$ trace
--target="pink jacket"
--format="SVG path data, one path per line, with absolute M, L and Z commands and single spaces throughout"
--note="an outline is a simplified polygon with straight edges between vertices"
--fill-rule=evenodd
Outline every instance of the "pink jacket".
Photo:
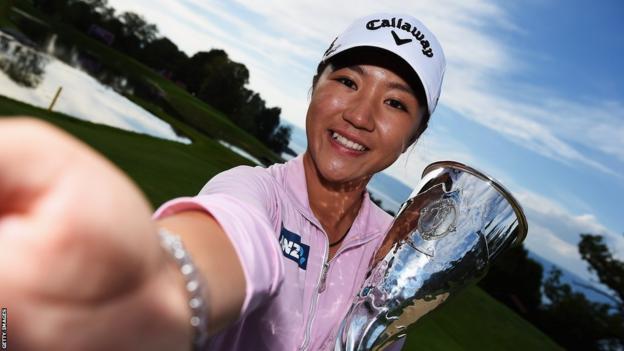
M 360 211 L 335 257 L 328 261 L 328 238 L 309 206 L 302 156 L 283 164 L 277 164 L 268 168 L 240 166 L 224 172 L 209 181 L 196 197 L 171 200 L 156 211 L 155 218 L 190 209 L 206 210 L 218 221 L 233 243 L 243 268 L 246 281 L 246 295 L 239 319 L 234 325 L 212 338 L 209 350 L 332 350 L 338 327 L 363 282 L 370 259 L 381 242 L 392 218 L 375 205 L 366 194 Z M 402 346 L 402 342 L 395 345 L 397 351 Z

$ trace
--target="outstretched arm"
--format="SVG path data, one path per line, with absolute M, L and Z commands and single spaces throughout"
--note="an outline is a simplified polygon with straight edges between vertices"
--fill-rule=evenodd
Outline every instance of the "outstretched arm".
M 94 350 L 105 349 L 128 350 L 189 350 L 193 331 L 189 323 L 190 313 L 183 279 L 178 267 L 160 246 L 156 225 L 166 227 L 180 236 L 207 280 L 206 299 L 211 307 L 209 329 L 214 332 L 236 318 L 244 297 L 245 283 L 239 263 L 231 245 L 216 222 L 206 213 L 182 212 L 163 219 L 156 224 L 151 219 L 151 209 L 141 193 L 124 174 L 108 161 L 69 135 L 49 125 L 33 119 L 7 119 L 0 122 L 0 304 L 8 309 L 8 345 L 21 350 Z M 219 270 L 216 262 L 228 262 L 229 271 Z
M 191 256 L 195 264 L 202 273 L 205 281 L 205 299 L 208 305 L 209 321 L 209 330 L 211 334 L 234 322 L 239 315 L 245 296 L 245 279 L 239 260 L 230 241 L 217 222 L 205 212 L 195 211 L 185 211 L 164 218 L 158 221 L 158 225 L 180 236 Z

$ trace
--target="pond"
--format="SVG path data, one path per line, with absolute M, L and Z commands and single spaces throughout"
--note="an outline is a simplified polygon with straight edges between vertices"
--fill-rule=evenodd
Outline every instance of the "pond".
M 76 53 L 69 54 L 71 66 L 57 59 L 48 53 L 55 51 L 55 36 L 51 37 L 46 46 L 46 52 L 42 52 L 22 43 L 9 34 L 0 32 L 0 94 L 42 108 L 48 108 L 60 87 L 62 88 L 53 108 L 54 111 L 92 122 L 188 144 L 191 142 L 188 138 L 178 135 L 170 125 L 131 101 L 109 86 L 103 84 L 82 70 Z M 114 77 L 112 86 L 123 87 L 127 84 L 122 77 Z
M 263 162 L 257 158 L 250 154 L 244 150 L 238 147 L 223 140 L 218 140 L 218 141 L 221 145 L 238 154 L 250 160 L 258 165 L 263 165 Z

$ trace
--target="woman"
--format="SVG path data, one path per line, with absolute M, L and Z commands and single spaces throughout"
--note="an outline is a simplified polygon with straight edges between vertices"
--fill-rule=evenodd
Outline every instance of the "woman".
M 0 275 L 4 279 L 0 302 L 8 301 L 12 343 L 19 349 L 187 349 L 191 346 L 219 350 L 330 350 L 340 322 L 362 282 L 369 262 L 392 219 L 369 200 L 365 187 L 372 175 L 388 167 L 423 133 L 437 102 L 445 65 L 443 52 L 434 35 L 412 16 L 379 14 L 359 19 L 337 37 L 325 53 L 313 81 L 313 89 L 306 122 L 308 145 L 305 154 L 284 164 L 263 168 L 238 167 L 213 177 L 196 197 L 175 199 L 162 206 L 151 221 L 145 200 L 118 170 L 74 140 L 56 130 L 33 121 L 0 121 L 0 149 L 34 133 L 46 144 L 46 150 L 26 145 L 17 153 L 0 152 L 0 243 L 3 253 L 0 259 Z M 159 247 L 158 230 L 165 251 Z M 18 263 L 21 270 L 7 269 Z

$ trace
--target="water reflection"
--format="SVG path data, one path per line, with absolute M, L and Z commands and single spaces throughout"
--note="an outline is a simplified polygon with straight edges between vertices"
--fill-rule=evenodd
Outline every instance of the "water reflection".
M 21 101 L 43 108 L 47 108 L 58 88 L 62 86 L 63 91 L 53 110 L 81 119 L 153 136 L 190 144 L 190 139 L 178 136 L 170 125 L 156 117 L 115 91 L 117 89 L 125 92 L 131 89 L 126 79 L 104 71 L 99 77 L 112 83 L 113 88 L 104 85 L 86 73 L 60 61 L 49 55 L 35 50 L 20 43 L 8 34 L 0 32 L 0 64 L 4 67 L 0 72 L 0 94 Z M 71 55 L 79 64 L 80 56 L 74 51 Z M 53 42 L 50 50 L 54 50 Z
M 45 67 L 49 63 L 49 58 L 31 48 L 24 46 L 4 35 L 0 35 L 0 69 L 15 82 L 20 85 L 26 87 L 33 88 L 40 84 L 43 78 Z
M 260 160 L 242 149 L 223 140 L 218 140 L 219 143 L 234 152 L 254 162 L 258 165 L 263 165 L 264 163 Z

